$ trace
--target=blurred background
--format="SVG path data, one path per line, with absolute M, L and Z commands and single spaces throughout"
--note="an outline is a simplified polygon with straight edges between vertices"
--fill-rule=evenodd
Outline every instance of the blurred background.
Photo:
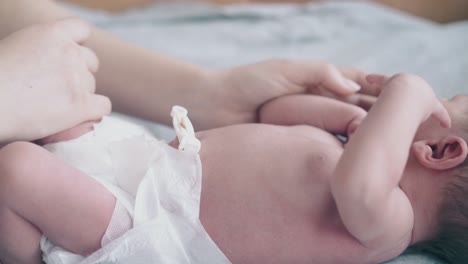
M 439 96 L 446 97 L 468 92 L 468 0 L 324 0 L 320 1 L 290 0 L 210 0 L 202 1 L 180 0 L 68 0 L 64 3 L 83 18 L 129 42 L 207 67 L 228 67 L 273 58 L 283 58 L 327 61 L 338 65 L 355 67 L 370 72 L 393 74 L 400 72 L 410 72 L 420 75 L 432 85 Z
M 468 0 L 383 0 L 374 0 L 376 2 L 390 6 L 421 17 L 444 23 L 457 20 L 468 19 Z M 181 0 L 177 0 L 173 1 L 169 0 L 104 0 L 97 1 L 93 0 L 68 0 L 68 1 L 85 7 L 94 8 L 116 12 L 154 3 L 159 2 L 159 3 L 182 2 Z M 206 0 L 206 2 L 220 4 L 257 3 L 276 3 L 283 2 L 296 3 L 313 2 L 318 0 L 306 1 L 308 0 Z

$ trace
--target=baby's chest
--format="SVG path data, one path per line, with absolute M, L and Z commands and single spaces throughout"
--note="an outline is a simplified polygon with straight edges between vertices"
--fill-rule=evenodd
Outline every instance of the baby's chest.
M 327 184 L 329 178 L 333 172 L 344 150 L 342 141 L 334 135 L 317 128 L 306 126 L 288 127 L 288 139 L 277 139 L 283 142 L 281 147 L 284 151 L 282 155 L 281 159 L 288 162 L 282 162 L 281 165 L 290 168 L 284 168 L 290 171 L 295 170 L 298 180 L 308 179 L 316 184 L 323 183 Z M 286 164 L 291 164 L 291 168 Z
M 262 133 L 257 133 L 241 146 L 243 142 L 236 142 L 236 148 L 249 149 L 239 154 L 229 156 L 237 156 L 239 166 L 231 166 L 237 169 L 230 170 L 236 175 L 230 176 L 238 178 L 242 175 L 248 175 L 251 184 L 257 183 L 256 188 L 281 198 L 287 207 L 293 205 L 304 214 L 322 219 L 322 215 L 329 211 L 333 201 L 330 191 L 329 181 L 343 151 L 343 145 L 335 136 L 318 129 L 308 126 L 296 126 L 294 127 L 266 127 Z M 238 185 L 246 184 L 247 180 L 241 180 Z M 258 181 L 251 180 L 256 178 Z

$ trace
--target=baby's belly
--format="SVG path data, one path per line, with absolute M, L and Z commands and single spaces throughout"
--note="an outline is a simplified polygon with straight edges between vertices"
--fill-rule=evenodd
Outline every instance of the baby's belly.
M 325 263 L 349 263 L 353 256 L 361 260 L 356 263 L 363 263 L 361 255 L 365 253 L 348 234 L 340 221 L 329 189 L 328 178 L 332 173 L 342 151 L 341 143 L 331 135 L 315 128 L 305 127 L 277 127 L 266 125 L 241 125 L 204 132 L 198 135 L 202 143 L 201 155 L 203 170 L 203 177 L 200 218 L 205 228 L 220 248 L 233 263 Z

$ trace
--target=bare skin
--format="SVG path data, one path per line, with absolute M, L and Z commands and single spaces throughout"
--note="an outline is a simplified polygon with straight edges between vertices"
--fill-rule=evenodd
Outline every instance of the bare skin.
M 441 178 L 439 171 L 455 167 L 465 160 L 468 152 L 466 142 L 455 134 L 456 128 L 449 130 L 450 117 L 426 84 L 410 76 L 397 76 L 389 82 L 384 93 L 368 115 L 356 106 L 317 96 L 292 96 L 277 100 L 265 106 L 260 114 L 264 122 L 288 125 L 306 123 L 310 126 L 280 126 L 264 124 L 245 124 L 205 131 L 198 134 L 203 146 L 200 154 L 203 168 L 203 181 L 201 199 L 201 221 L 213 240 L 233 263 L 379 263 L 397 256 L 409 245 L 422 239 L 429 239 L 434 229 L 429 219 L 422 217 L 428 211 L 430 218 L 436 214 L 431 206 L 439 199 L 433 192 L 421 195 L 415 187 L 436 191 Z M 7 263 L 39 263 L 38 239 L 41 232 L 46 234 L 51 240 L 73 252 L 86 253 L 97 249 L 110 217 L 115 201 L 114 197 L 99 184 L 39 147 L 28 143 L 17 143 L 0 150 L 2 175 L 0 187 L 0 231 L 5 235 L 0 238 L 2 262 Z M 420 91 L 422 106 L 413 109 L 417 112 L 407 116 L 417 120 L 414 126 L 400 127 L 401 133 L 416 133 L 416 128 L 423 123 L 414 140 L 397 138 L 403 148 L 412 146 L 407 167 L 404 161 L 392 160 L 392 166 L 404 168 L 402 175 L 380 170 L 380 173 L 346 175 L 363 166 L 372 173 L 372 162 L 379 162 L 381 155 L 362 153 L 359 148 L 370 147 L 363 144 L 357 144 L 374 123 L 378 130 L 383 123 L 374 121 L 386 106 L 392 106 L 396 98 L 404 105 L 407 91 Z M 466 109 L 466 100 L 453 99 L 444 103 L 455 117 L 461 108 Z M 365 189 L 365 197 L 372 197 L 372 203 L 353 203 L 362 198 L 362 192 L 355 191 L 359 182 L 363 185 L 371 183 L 373 188 Z M 60 215 L 60 222 L 72 223 L 78 211 L 80 220 L 73 229 L 68 225 L 57 225 L 57 219 L 49 215 Z M 93 231 L 83 236 L 79 224 L 98 223 Z M 335 134 L 351 134 L 351 142 L 345 145 L 336 138 Z M 20 231 L 29 236 L 30 245 L 21 244 L 16 235 Z M 77 185 L 82 189 L 98 208 L 88 206 L 90 202 L 82 202 L 83 192 L 77 191 Z M 355 158 L 347 167 L 349 172 L 338 173 L 346 160 Z M 438 155 L 427 153 L 434 144 L 440 145 Z M 417 90 L 401 89 L 392 86 L 406 84 Z M 369 224 L 368 216 L 382 214 L 390 218 L 373 218 Z M 82 206 L 71 213 L 60 212 L 61 208 L 76 208 Z M 16 202 L 25 201 L 24 196 L 43 204 Z M 385 207 L 389 203 L 405 210 L 394 212 L 391 206 Z M 440 127 L 433 119 L 426 121 L 432 115 L 446 127 Z M 12 221 L 6 212 L 13 212 L 16 220 Z M 44 193 L 66 198 L 44 197 Z M 366 163 L 362 164 L 360 154 L 365 154 Z M 352 179 L 350 183 L 342 180 L 343 175 Z M 397 115 L 396 120 L 406 120 L 406 116 Z M 395 151 L 399 151 L 397 144 L 391 142 Z M 373 228 L 362 229 L 363 224 Z M 4 232 L 16 228 L 16 232 Z M 394 153 L 387 149 L 384 153 Z M 372 133 L 365 138 L 371 139 Z
M 65 19 L 59 21 L 27 27 L 4 38 L 0 37 L 0 82 L 2 86 L 0 93 L 1 102 L 0 119 L 9 125 L 0 128 L 0 143 L 9 143 L 20 140 L 33 140 L 50 135 L 77 125 L 87 120 L 98 119 L 107 114 L 111 111 L 111 104 L 108 98 L 94 94 L 95 88 L 95 81 L 94 74 L 98 69 L 98 59 L 92 50 L 81 45 L 88 37 L 91 30 L 89 25 L 77 19 Z
M 288 127 L 261 125 L 239 125 L 217 130 L 203 132 L 199 134 L 203 147 L 201 153 L 203 172 L 203 181 L 201 201 L 201 221 L 208 232 L 220 248 L 233 263 L 308 263 L 312 260 L 317 263 L 366 263 L 373 253 L 362 246 L 348 233 L 340 220 L 329 186 L 329 179 L 343 151 L 343 144 L 332 135 L 317 128 L 304 126 Z M 338 244 L 342 255 L 336 252 Z M 237 140 L 230 141 L 230 137 Z
M 309 126 L 285 127 L 261 124 L 244 124 L 202 132 L 198 134 L 203 146 L 200 154 L 203 166 L 203 181 L 201 201 L 201 221 L 216 243 L 233 263 L 306 263 L 312 259 L 324 263 L 340 263 L 351 258 L 348 253 L 341 255 L 332 254 L 339 240 L 340 247 L 351 254 L 357 263 L 362 263 L 363 258 L 370 254 L 349 235 L 340 221 L 328 185 L 328 177 L 332 172 L 343 150 L 343 145 L 336 137 L 325 131 Z M 68 184 L 86 185 L 89 189 L 87 197 L 95 198 L 100 192 L 105 198 L 99 198 L 104 204 L 104 208 L 112 208 L 114 200 L 111 194 L 99 187 L 98 182 L 86 182 L 83 175 L 59 161 L 52 161 L 53 156 L 34 146 L 26 147 L 24 142 L 19 148 L 32 148 L 26 151 L 40 159 L 42 164 L 50 164 L 40 169 L 34 167 L 34 180 L 23 177 L 13 177 L 26 180 L 33 186 L 42 186 L 41 182 L 53 181 L 60 186 L 53 186 L 58 190 L 69 190 Z M 77 241 L 73 234 L 56 226 L 53 233 L 61 234 L 59 243 L 74 252 L 86 253 L 99 248 L 96 244 L 105 230 L 105 225 L 100 225 L 100 231 L 88 237 L 87 241 L 94 241 L 91 248 L 84 248 L 85 243 L 64 243 L 67 239 Z M 84 209 L 80 210 L 80 223 L 85 215 L 90 221 L 103 222 L 109 219 L 111 211 L 106 210 L 94 215 L 95 208 Z M 45 140 L 49 143 L 67 137 L 72 138 L 76 132 L 88 127 L 88 123 Z M 36 224 L 43 232 L 47 232 L 48 226 L 53 227 L 55 221 L 34 218 Z M 76 207 L 73 197 L 77 198 L 82 195 L 74 192 L 69 194 L 60 202 L 66 202 L 68 207 Z M 354 111 L 348 118 L 360 117 L 364 113 L 357 107 L 349 105 Z M 70 223 L 77 217 L 69 214 L 60 220 Z M 21 196 L 24 192 L 16 190 L 8 195 Z M 30 210 L 30 214 L 22 216 L 31 220 L 35 210 Z M 16 151 L 7 148 L 3 155 L 10 155 Z M 22 204 L 22 211 L 26 211 L 27 204 Z M 34 241 L 39 238 L 37 229 Z M 52 169 L 59 173 L 49 174 Z M 55 193 L 44 188 L 44 192 Z M 12 182 L 5 182 L 9 187 Z M 50 180 L 40 180 L 44 177 Z M 17 175 L 21 173 L 11 172 Z
M 226 255 L 235 263 L 336 263 L 380 263 L 398 256 L 410 245 L 419 241 L 431 239 L 437 229 L 435 221 L 440 192 L 450 175 L 450 170 L 464 162 L 467 156 L 467 145 L 459 127 L 450 128 L 452 115 L 456 123 L 463 118 L 468 97 L 460 96 L 441 102 L 434 96 L 431 88 L 420 78 L 405 74 L 395 76 L 386 83 L 381 97 L 368 115 L 349 105 L 306 96 L 279 99 L 266 106 L 261 120 L 277 124 L 289 125 L 305 123 L 312 126 L 283 127 L 263 125 L 244 125 L 199 133 L 204 147 L 201 153 L 204 175 L 201 205 L 201 220 L 207 230 Z M 352 139 L 345 146 L 333 134 L 348 134 Z M 419 94 L 419 103 L 413 100 L 415 92 Z M 401 154 L 411 148 L 406 157 Z M 394 128 L 385 127 L 388 121 Z
M 99 248 L 101 239 L 111 218 L 116 198 L 111 194 L 100 184 L 82 172 L 66 163 L 39 146 L 26 142 L 17 142 L 0 149 L 0 171 L 2 176 L 0 180 L 0 234 L 0 262 L 4 264 L 26 264 L 41 263 L 41 253 L 39 245 L 39 241 L 43 233 L 47 234 L 56 243 L 79 254 L 89 254 Z
M 204 67 L 169 57 L 165 55 L 127 42 L 97 28 L 92 27 L 90 36 L 84 44 L 95 52 L 99 60 L 99 70 L 96 74 L 96 93 L 106 96 L 112 101 L 113 110 L 157 122 L 170 125 L 171 121 L 168 113 L 175 104 L 182 105 L 191 111 L 191 120 L 197 129 L 204 130 L 234 124 L 258 122 L 257 111 L 264 103 L 283 95 L 310 93 L 317 94 L 332 93 L 338 96 L 346 96 L 356 93 L 356 84 L 333 82 L 340 79 L 322 79 L 317 75 L 329 72 L 341 73 L 361 86 L 363 94 L 374 94 L 371 88 L 366 84 L 364 72 L 348 68 L 335 69 L 329 64 L 316 62 L 278 59 L 230 68 L 217 69 Z M 18 30 L 39 23 L 77 16 L 56 2 L 49 0 L 0 0 L 0 39 Z M 16 137 L 16 140 L 31 140 L 31 138 Z M 49 135 L 42 133 L 34 139 Z M 214 114 L 213 109 L 221 110 Z M 54 86 L 48 90 L 58 89 Z M 53 130 L 50 134 L 61 130 Z M 81 118 L 81 122 L 88 121 Z M 46 126 L 47 122 L 40 125 Z

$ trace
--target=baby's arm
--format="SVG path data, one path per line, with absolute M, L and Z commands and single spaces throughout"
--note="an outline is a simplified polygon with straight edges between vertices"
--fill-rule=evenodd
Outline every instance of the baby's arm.
M 428 84 L 423 80 L 415 76 L 406 74 L 399 74 L 387 81 L 380 97 L 349 142 L 341 158 L 331 179 L 331 187 L 342 221 L 350 233 L 367 248 L 392 250 L 398 247 L 407 246 L 411 239 L 414 217 L 412 207 L 406 195 L 398 186 L 404 171 L 409 154 L 409 150 L 416 132 L 420 124 L 432 115 L 439 119 L 443 125 L 450 126 L 450 119 L 446 110 L 437 99 Z
M 46 235 L 53 243 L 73 252 L 86 256 L 101 247 L 101 240 L 111 219 L 116 201 L 114 196 L 99 183 L 79 170 L 74 168 L 39 146 L 25 142 L 16 142 L 9 145 L 0 150 L 0 169 L 1 173 L 0 181 L 0 262 L 9 263 L 41 263 L 41 254 L 39 245 L 42 233 Z
M 279 125 L 297 125 L 304 124 L 323 129 L 331 133 L 345 135 L 354 130 L 364 118 L 367 113 L 361 108 L 357 106 L 326 97 L 311 95 L 291 95 L 281 97 L 266 104 L 262 107 L 259 114 L 260 118 L 260 122 Z

